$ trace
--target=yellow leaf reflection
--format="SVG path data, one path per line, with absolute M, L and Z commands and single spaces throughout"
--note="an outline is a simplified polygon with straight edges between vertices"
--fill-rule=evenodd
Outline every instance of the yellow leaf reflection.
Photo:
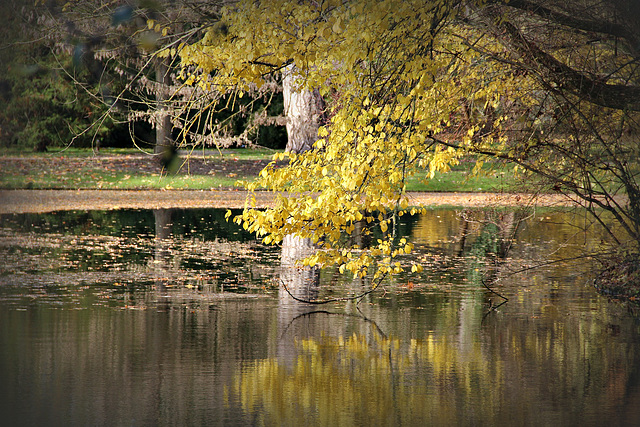
M 260 424 L 269 425 L 364 425 L 381 424 L 414 425 L 418 423 L 430 423 L 457 424 L 465 421 L 459 408 L 460 402 L 468 402 L 471 396 L 484 401 L 478 406 L 481 412 L 475 415 L 491 418 L 495 409 L 490 402 L 500 403 L 494 396 L 500 373 L 496 366 L 489 366 L 483 358 L 478 344 L 469 351 L 460 353 L 455 343 L 429 336 L 424 340 L 414 340 L 404 344 L 393 338 L 373 338 L 355 334 L 349 337 L 333 337 L 323 336 L 319 339 L 310 338 L 298 342 L 298 356 L 290 367 L 274 358 L 259 361 L 244 369 L 235 377 L 230 395 L 238 399 L 245 412 L 258 414 Z

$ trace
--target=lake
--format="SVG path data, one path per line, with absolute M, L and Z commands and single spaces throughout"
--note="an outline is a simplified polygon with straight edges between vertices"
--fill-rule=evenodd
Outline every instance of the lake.
M 361 300 L 314 305 L 297 302 L 293 298 L 326 300 L 358 295 L 370 288 L 367 281 L 346 280 L 334 269 L 305 269 L 290 266 L 302 250 L 262 245 L 240 227 L 224 221 L 225 210 L 197 209 L 189 210 L 152 210 L 70 211 L 41 214 L 8 214 L 0 216 L 0 415 L 3 425 L 332 425 L 631 425 L 640 423 L 640 319 L 625 305 L 598 294 L 593 287 L 592 267 L 598 263 L 583 256 L 584 250 L 597 250 L 607 239 L 581 211 L 434 209 L 421 215 L 405 216 L 397 228 L 416 245 L 410 258 L 422 262 L 424 272 L 401 274 Z M 366 237 L 354 238 L 354 243 L 366 246 Z

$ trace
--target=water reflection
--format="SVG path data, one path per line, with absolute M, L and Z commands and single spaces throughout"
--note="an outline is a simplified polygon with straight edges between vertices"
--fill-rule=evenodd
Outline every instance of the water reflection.
M 492 317 L 485 328 L 464 320 L 466 307 L 460 305 L 454 310 L 439 311 L 439 322 L 420 326 L 420 315 L 408 321 L 409 330 L 393 322 L 380 311 L 372 308 L 373 317 L 381 319 L 393 333 L 389 336 L 344 325 L 340 334 L 325 328 L 319 337 L 299 335 L 293 361 L 276 356 L 249 363 L 235 375 L 231 389 L 233 398 L 240 402 L 244 413 L 255 414 L 258 424 L 277 425 L 573 425 L 633 424 L 640 418 L 640 388 L 638 382 L 638 325 L 630 326 L 625 339 L 620 339 L 620 312 L 574 317 L 562 316 L 549 312 L 505 326 L 504 318 Z M 453 331 L 442 323 L 457 324 Z M 327 313 L 315 313 L 327 322 Z
M 317 299 L 320 282 L 320 269 L 316 267 L 307 267 L 300 265 L 299 261 L 313 254 L 316 250 L 310 238 L 303 238 L 293 235 L 286 235 L 283 240 L 282 245 L 280 267 L 280 287 L 279 289 L 280 301 L 283 307 L 296 306 L 300 306 L 305 301 L 314 301 Z
M 155 246 L 153 263 L 154 267 L 154 273 L 156 277 L 156 287 L 162 292 L 168 280 L 168 275 L 172 258 L 170 249 L 171 241 L 171 229 L 172 225 L 171 221 L 172 213 L 172 209 L 154 209 L 153 213 L 155 221 Z
M 18 305 L 27 305 L 35 301 L 25 295 L 41 295 L 36 301 L 41 302 L 56 289 L 80 304 L 79 294 L 91 294 L 101 287 L 108 305 L 154 304 L 160 299 L 159 295 L 150 291 L 163 286 L 172 296 L 184 291 L 199 290 L 201 295 L 217 293 L 223 290 L 239 293 L 267 291 L 273 290 L 269 283 L 275 269 L 271 263 L 280 258 L 277 248 L 260 246 L 255 238 L 241 228 L 231 227 L 224 219 L 224 212 L 205 210 L 175 210 L 137 211 L 126 210 L 97 212 L 57 212 L 40 215 L 3 215 L 0 219 L 0 254 L 5 262 L 0 265 L 0 285 L 4 285 L 4 291 L 11 289 L 11 297 Z M 18 298 L 15 287 L 19 284 L 25 294 L 23 298 Z
M 537 213 L 437 210 L 407 219 L 402 225 L 416 245 L 415 258 L 426 266 L 422 274 L 408 274 L 384 284 L 386 291 L 370 295 L 356 307 L 353 301 L 316 306 L 293 300 L 284 287 L 301 300 L 350 295 L 363 288 L 363 283 L 343 283 L 334 272 L 296 266 L 294 262 L 314 250 L 308 241 L 287 241 L 281 248 L 265 247 L 223 220 L 224 211 L 152 211 L 76 212 L 0 217 L 0 331 L 0 414 L 9 425 L 175 424 L 238 425 L 416 425 L 574 425 L 626 424 L 640 419 L 640 324 L 620 306 L 609 303 L 587 285 L 588 265 L 561 262 L 560 258 L 577 258 L 586 245 L 596 248 L 601 238 L 596 232 L 583 233 L 584 217 L 570 213 Z M 498 298 L 483 286 L 483 281 L 510 300 L 497 311 L 489 310 L 488 301 Z M 544 268 L 525 270 L 539 263 L 547 263 Z

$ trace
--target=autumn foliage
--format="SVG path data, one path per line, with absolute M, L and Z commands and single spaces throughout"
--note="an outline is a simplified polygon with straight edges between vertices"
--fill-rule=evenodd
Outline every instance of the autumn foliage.
M 292 2 L 284 0 L 264 2 L 242 1 L 222 7 L 219 21 L 211 25 L 196 43 L 185 43 L 160 51 L 161 56 L 180 56 L 180 80 L 208 91 L 219 91 L 240 98 L 278 78 L 279 72 L 293 64 L 299 90 L 319 90 L 327 104 L 328 123 L 321 127 L 313 151 L 278 154 L 250 190 L 261 187 L 288 194 L 279 196 L 275 209 L 255 210 L 250 199 L 243 214 L 235 219 L 268 243 L 280 243 L 286 234 L 313 239 L 319 250 L 304 260 L 305 265 L 337 265 L 341 272 L 377 279 L 402 270 L 396 257 L 410 252 L 413 246 L 395 232 L 397 217 L 415 211 L 406 192 L 407 177 L 426 169 L 428 178 L 453 166 L 464 156 L 474 154 L 479 168 L 485 159 L 508 161 L 519 169 L 551 180 L 553 184 L 584 201 L 631 218 L 621 220 L 629 236 L 637 238 L 638 228 L 634 223 L 637 201 L 624 208 L 617 202 L 618 189 L 637 191 L 637 167 L 622 177 L 598 164 L 598 137 L 604 117 L 613 117 L 633 132 L 636 117 L 616 105 L 605 105 L 608 91 L 626 89 L 620 79 L 635 83 L 626 64 L 633 56 L 611 51 L 611 45 L 602 45 L 596 60 L 619 66 L 608 75 L 620 77 L 609 85 L 589 77 L 600 94 L 591 98 L 575 78 L 602 72 L 598 67 L 571 55 L 587 42 L 580 36 L 562 35 L 576 46 L 573 51 L 554 46 L 562 38 L 541 40 L 547 50 L 539 49 L 525 30 L 535 23 L 547 29 L 549 35 L 560 27 L 585 23 L 562 19 L 569 12 L 545 9 L 527 2 L 462 2 L 450 0 L 418 1 L 354 1 Z M 347 237 L 356 232 L 369 236 L 372 244 L 367 247 L 351 246 Z M 616 110 L 614 115 L 602 116 L 594 107 Z M 286 167 L 278 167 L 277 161 L 287 160 Z M 622 108 L 633 109 L 633 102 Z

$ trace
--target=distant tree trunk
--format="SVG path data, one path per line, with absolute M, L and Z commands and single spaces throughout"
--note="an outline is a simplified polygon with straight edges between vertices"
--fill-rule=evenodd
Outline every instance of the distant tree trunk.
M 323 121 L 325 104 L 318 90 L 313 90 L 301 89 L 295 80 L 295 69 L 293 65 L 289 65 L 283 72 L 283 82 L 284 112 L 287 120 L 286 125 L 288 140 L 286 147 L 286 152 L 301 153 L 311 149 L 318 136 L 318 130 Z
M 167 107 L 166 102 L 169 97 L 168 88 L 171 84 L 170 71 L 166 59 L 159 59 L 156 65 L 156 80 L 159 86 L 156 92 L 157 111 L 156 134 L 156 143 L 154 149 L 154 153 L 165 167 L 169 165 L 175 153 L 174 142 L 172 136 L 172 128 L 171 119 Z

